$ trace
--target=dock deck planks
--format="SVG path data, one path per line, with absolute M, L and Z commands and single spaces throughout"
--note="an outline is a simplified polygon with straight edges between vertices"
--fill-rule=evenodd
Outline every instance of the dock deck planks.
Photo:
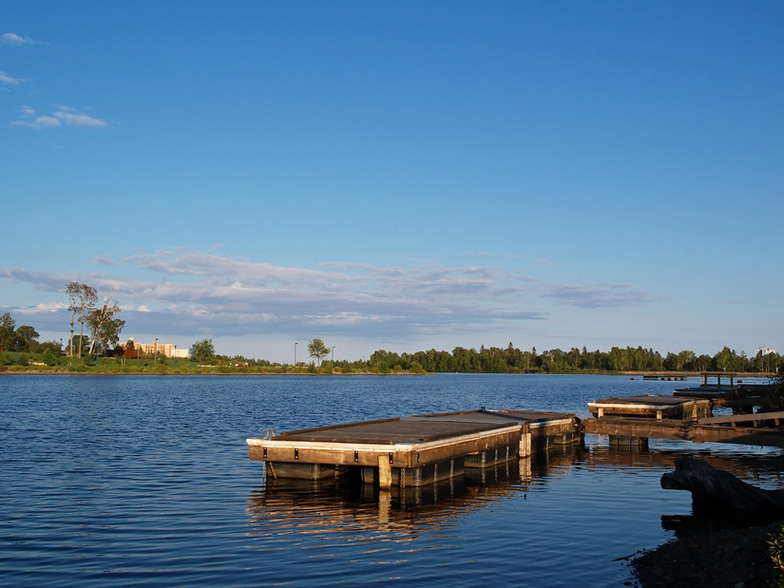
M 293 431 L 274 436 L 273 440 L 277 439 L 291 441 L 314 442 L 386 444 L 405 443 L 422 443 L 442 439 L 477 433 L 509 426 L 510 422 L 484 422 L 484 423 L 415 418 L 399 418 L 367 423 L 358 423 L 321 429 L 311 429 L 303 431 Z

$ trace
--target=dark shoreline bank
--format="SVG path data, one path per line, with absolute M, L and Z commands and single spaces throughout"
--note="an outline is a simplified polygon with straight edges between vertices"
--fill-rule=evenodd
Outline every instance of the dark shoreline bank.
M 637 585 L 643 588 L 668 588 L 679 586 L 694 588 L 761 588 L 781 585 L 783 575 L 774 567 L 768 551 L 767 541 L 776 524 L 718 531 L 681 538 L 664 544 L 655 549 L 638 553 L 632 557 L 629 564 L 634 572 Z

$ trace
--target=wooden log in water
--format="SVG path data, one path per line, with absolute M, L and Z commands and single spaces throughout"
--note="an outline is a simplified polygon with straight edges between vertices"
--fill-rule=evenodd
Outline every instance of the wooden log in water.
M 767 515 L 774 517 L 784 515 L 784 490 L 767 490 L 758 488 L 741 480 L 728 472 L 717 470 L 701 459 L 683 457 L 675 460 L 675 471 L 664 474 L 661 479 L 661 488 L 687 490 L 691 492 L 695 514 L 726 514 L 734 512 L 740 512 L 758 515 Z

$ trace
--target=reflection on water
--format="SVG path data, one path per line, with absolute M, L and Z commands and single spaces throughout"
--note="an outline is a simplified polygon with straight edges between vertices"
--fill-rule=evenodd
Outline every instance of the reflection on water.
M 458 572 L 442 569 L 447 563 L 465 561 L 486 562 L 493 551 L 508 552 L 524 520 L 497 520 L 498 512 L 509 514 L 510 505 L 527 501 L 528 493 L 537 486 L 541 492 L 546 479 L 566 476 L 572 464 L 587 453 L 582 447 L 558 448 L 538 457 L 511 461 L 486 468 L 466 470 L 467 475 L 424 487 L 396 489 L 383 493 L 373 486 L 350 482 L 348 476 L 327 482 L 265 478 L 262 484 L 253 488 L 247 500 L 249 535 L 260 553 L 301 551 L 308 560 L 331 561 L 328 573 L 341 569 L 341 582 L 361 578 L 366 582 L 404 577 L 446 585 L 476 585 L 475 581 Z M 470 531 L 467 544 L 466 530 L 476 526 L 482 511 L 494 521 L 483 530 L 481 521 L 473 538 L 481 541 L 471 546 Z M 515 576 L 521 572 L 507 563 L 494 570 L 496 574 Z M 529 540 L 536 538 L 536 531 L 527 531 Z M 368 569 L 393 568 L 387 573 Z M 536 514 L 536 506 L 532 503 L 531 514 Z M 434 577 L 432 567 L 440 570 Z
M 511 462 L 428 487 L 379 494 L 371 487 L 335 483 L 330 486 L 265 479 L 261 462 L 249 460 L 244 439 L 271 427 L 278 431 L 343 422 L 480 407 L 586 412 L 587 401 L 596 398 L 671 391 L 672 383 L 583 376 L 444 375 L 421 378 L 324 377 L 302 378 L 272 377 L 48 377 L 2 376 L 0 389 L 0 584 L 40 586 L 276 586 L 404 584 L 411 586 L 621 586 L 630 576 L 623 559 L 640 549 L 655 547 L 675 536 L 666 517 L 690 517 L 690 494 L 660 488 L 659 479 L 680 455 L 706 456 L 712 465 L 765 488 L 782 487 L 780 450 L 652 441 L 648 452 L 625 452 L 610 448 L 604 438 L 587 438 L 585 447 L 554 448 L 540 458 Z
M 664 443 L 662 447 L 640 451 L 612 447 L 595 438 L 590 446 L 571 446 L 552 448 L 545 454 L 481 469 L 466 469 L 466 476 L 419 488 L 393 488 L 391 492 L 382 492 L 370 485 L 351 483 L 345 478 L 325 482 L 267 478 L 248 495 L 249 536 L 257 542 L 259 551 L 292 549 L 317 550 L 319 557 L 341 559 L 341 553 L 348 545 L 372 547 L 362 554 L 388 553 L 385 565 L 408 565 L 418 561 L 418 553 L 449 549 L 450 538 L 457 538 L 478 514 L 488 510 L 501 540 L 522 543 L 540 540 L 543 528 L 556 535 L 566 519 L 576 523 L 571 530 L 582 542 L 592 535 L 583 528 L 578 517 L 593 509 L 592 523 L 603 550 L 612 542 L 601 534 L 619 515 L 631 525 L 647 519 L 648 525 L 660 518 L 661 528 L 680 536 L 738 525 L 741 521 L 727 517 L 711 520 L 695 519 L 683 505 L 690 493 L 674 493 L 657 488 L 661 474 L 672 469 L 675 458 L 685 455 L 703 458 L 716 467 L 748 480 L 756 479 L 769 487 L 779 486 L 782 457 L 776 452 L 754 455 L 714 446 L 697 449 L 688 443 Z M 661 513 L 659 502 L 652 499 L 646 508 L 640 493 L 654 495 L 664 492 L 683 514 Z M 626 484 L 618 484 L 617 472 L 623 472 L 631 485 L 645 488 L 630 497 Z M 543 508 L 542 500 L 566 492 L 565 498 L 555 508 Z M 535 527 L 524 511 L 530 496 Z M 521 565 L 536 565 L 528 556 L 518 556 Z M 490 549 L 509 550 L 506 543 L 493 543 Z M 605 576 L 599 584 L 612 585 Z M 499 520 L 497 511 L 504 511 L 506 516 Z M 591 550 L 583 543 L 580 551 Z M 575 566 L 573 560 L 563 565 Z M 586 569 L 576 575 L 585 576 Z
M 270 516 L 276 519 L 282 516 L 296 517 L 300 513 L 313 514 L 310 505 L 317 504 L 326 520 L 338 524 L 349 512 L 354 522 L 360 518 L 364 524 L 370 524 L 367 517 L 386 525 L 406 525 L 411 519 L 411 513 L 417 513 L 417 528 L 427 528 L 429 517 L 454 517 L 484 506 L 494 499 L 507 498 L 516 493 L 527 490 L 532 483 L 541 483 L 546 477 L 561 475 L 573 464 L 586 461 L 587 451 L 580 445 L 552 448 L 542 455 L 509 461 L 484 468 L 466 468 L 465 475 L 425 486 L 417 487 L 393 487 L 391 491 L 381 492 L 375 485 L 358 483 L 347 476 L 324 480 L 304 480 L 264 477 L 264 484 L 253 489 L 248 498 L 248 510 L 252 521 L 262 521 Z M 434 510 L 423 507 L 437 506 Z
M 303 528 L 302 520 L 323 529 L 339 529 L 349 525 L 377 531 L 402 530 L 416 532 L 443 527 L 445 521 L 469 514 L 473 510 L 484 507 L 492 500 L 510 496 L 521 483 L 520 465 L 515 461 L 422 487 L 395 488 L 387 492 L 380 492 L 374 485 L 348 482 L 345 478 L 334 481 L 317 481 L 270 479 L 262 486 L 255 488 L 248 498 L 248 510 L 252 526 L 262 533 L 269 521 L 275 521 L 275 526 L 285 519 L 294 533 Z M 530 473 L 530 462 L 521 466 Z

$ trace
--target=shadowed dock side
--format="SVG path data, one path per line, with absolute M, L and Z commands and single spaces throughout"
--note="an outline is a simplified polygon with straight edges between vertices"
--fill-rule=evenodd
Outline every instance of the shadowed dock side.
M 585 433 L 609 436 L 611 445 L 620 445 L 645 446 L 649 438 L 684 440 L 698 443 L 711 442 L 766 446 L 784 447 L 784 429 L 776 427 L 754 426 L 732 426 L 723 424 L 703 423 L 699 421 L 681 421 L 673 419 L 659 421 L 648 418 L 613 417 L 587 419 L 583 422 Z M 771 420 L 762 413 L 747 416 L 756 417 L 758 421 Z
M 580 422 L 574 414 L 508 410 L 490 411 L 482 410 L 412 416 L 297 430 L 261 438 L 247 438 L 250 460 L 264 460 L 273 477 L 317 480 L 354 473 L 365 483 L 377 484 L 381 488 L 423 486 L 464 474 L 465 468 L 483 467 L 526 456 L 552 445 L 569 444 L 581 441 Z

